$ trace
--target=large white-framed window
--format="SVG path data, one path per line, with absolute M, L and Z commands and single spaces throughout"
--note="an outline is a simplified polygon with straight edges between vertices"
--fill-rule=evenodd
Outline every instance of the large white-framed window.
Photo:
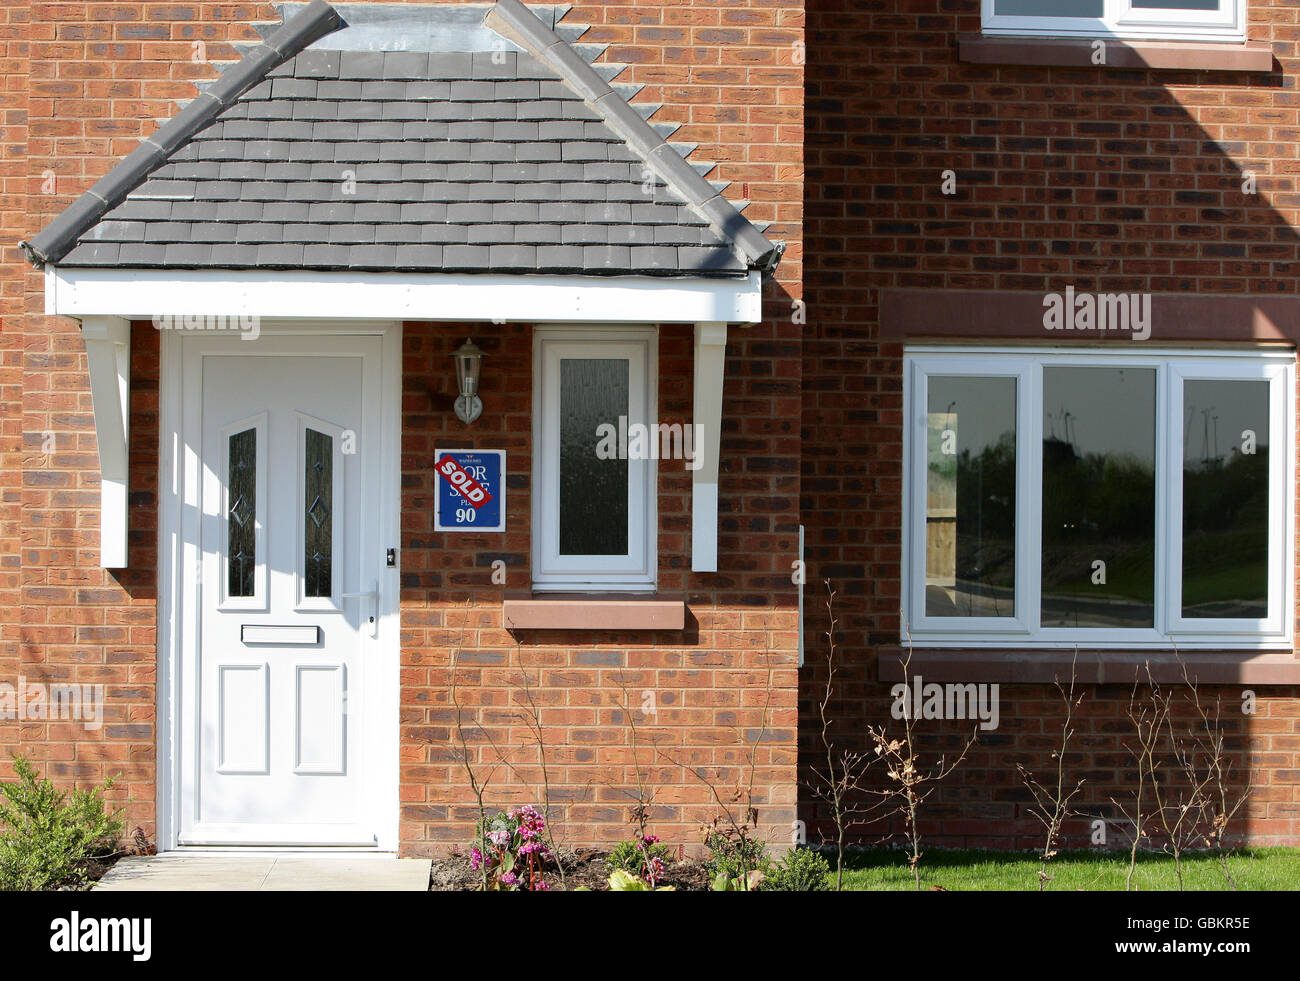
M 649 591 L 655 586 L 657 570 L 656 470 L 653 446 L 657 408 L 657 331 L 652 327 L 538 327 L 534 335 L 534 482 L 532 531 L 533 579 L 535 589 L 583 591 L 626 590 Z
M 1295 356 L 1272 350 L 1120 352 L 1010 348 L 910 348 L 905 353 L 903 636 L 918 645 L 960 647 L 1021 646 L 1289 648 L 1292 639 L 1293 567 Z
M 1136 38 L 1240 41 L 1245 39 L 1246 0 L 982 0 L 983 32 L 990 34 Z

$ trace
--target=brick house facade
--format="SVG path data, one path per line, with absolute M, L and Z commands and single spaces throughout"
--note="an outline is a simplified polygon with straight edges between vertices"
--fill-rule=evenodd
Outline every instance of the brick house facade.
M 1095 34 L 1074 44 L 1014 38 L 981 42 L 980 3 L 819 4 L 808 9 L 806 291 L 810 326 L 804 342 L 802 501 L 810 584 L 833 581 L 845 683 L 834 708 L 837 720 L 888 720 L 900 649 L 904 349 L 936 344 L 1044 346 L 1063 343 L 1135 353 L 1128 337 L 1049 334 L 1043 329 L 1043 295 L 1066 290 L 1154 294 L 1151 344 L 1228 350 L 1295 343 L 1295 152 L 1296 13 L 1286 3 L 1247 3 L 1246 49 L 1256 52 L 1255 70 L 1190 70 L 1211 63 L 1203 49 L 1179 66 L 1161 46 L 1111 45 L 1108 66 L 1090 64 Z M 1068 681 L 1076 645 L 1083 695 L 1067 764 L 1071 779 L 1087 780 L 1076 803 L 1088 815 L 1112 819 L 1133 785 L 1132 726 L 1127 714 L 1136 668 L 1149 658 L 1166 684 L 1179 676 L 1164 652 L 1091 651 L 1080 640 L 1051 651 L 1003 646 L 953 654 L 917 648 L 911 670 L 929 681 L 1000 681 L 1002 716 L 997 732 L 982 733 L 968 760 L 934 794 L 921 821 L 932 842 L 958 846 L 1026 847 L 1042 841 L 1015 763 L 1042 774 L 1060 740 L 1061 699 L 1051 682 Z M 1255 786 L 1240 833 L 1259 843 L 1295 843 L 1300 815 L 1300 690 L 1289 650 L 1277 670 L 1249 666 L 1250 654 L 1185 651 L 1207 705 L 1220 698 L 1236 785 L 1248 771 Z M 822 691 L 824 659 L 810 648 L 801 683 L 803 768 L 817 759 L 815 700 Z M 953 752 L 970 732 L 966 724 L 928 722 L 921 727 L 930 753 Z M 807 637 L 823 635 L 826 609 L 809 593 Z M 1090 843 L 1090 821 L 1081 817 L 1066 828 L 1073 847 Z M 1274 515 L 1272 530 L 1290 552 L 1284 515 Z M 1254 715 L 1240 713 L 1243 689 L 1259 698 Z M 806 801 L 800 812 L 814 824 L 826 813 Z M 1245 172 L 1255 173 L 1259 194 L 1242 194 Z M 846 725 L 844 743 L 871 748 Z M 944 194 L 943 172 L 955 172 L 955 193 Z
M 842 674 L 833 712 L 843 745 L 866 745 L 864 726 L 889 722 L 904 604 L 904 354 L 982 344 L 1029 350 L 1068 343 L 1128 352 L 1117 339 L 1063 338 L 1042 332 L 1043 295 L 1066 290 L 1154 294 L 1152 350 L 1293 348 L 1296 332 L 1287 308 L 1296 257 L 1292 156 L 1295 12 L 1281 2 L 1251 0 L 1245 45 L 1204 42 L 1194 53 L 1121 42 L 1103 67 L 1083 45 L 981 37 L 980 3 L 817 4 L 803 5 L 740 1 L 712 4 L 579 4 L 559 15 L 597 65 L 624 66 L 613 81 L 639 85 L 632 106 L 662 104 L 650 121 L 679 124 L 671 140 L 698 145 L 686 158 L 718 165 L 707 174 L 785 253 L 762 294 L 762 318 L 728 330 L 718 460 L 717 571 L 693 571 L 693 475 L 676 463 L 657 469 L 657 591 L 686 609 L 683 629 L 619 629 L 608 621 L 560 629 L 513 626 L 508 606 L 528 594 L 533 568 L 535 323 L 402 317 L 400 409 L 400 721 L 396 849 L 423 856 L 468 839 L 475 805 L 461 762 L 461 733 L 478 772 L 493 770 L 489 804 L 537 803 L 548 785 L 557 827 L 573 843 L 624 839 L 639 770 L 654 790 L 656 834 L 688 844 L 716 810 L 709 781 L 726 793 L 751 778 L 764 832 L 778 842 L 802 819 L 814 841 L 828 816 L 810 797 L 825 649 L 824 579 L 834 583 Z M 0 745 L 19 747 L 64 782 L 115 775 L 129 823 L 162 840 L 159 659 L 160 400 L 165 389 L 162 333 L 140 318 L 130 326 L 129 536 L 126 568 L 100 569 L 100 473 L 85 345 L 74 320 L 47 315 L 44 276 L 10 248 L 4 285 L 2 594 L 6 606 L 0 676 L 107 685 L 105 726 L 92 733 L 64 723 L 0 721 Z M 0 10 L 6 146 L 0 227 L 28 241 L 219 71 L 281 16 L 271 5 L 38 4 Z M 1001 721 L 927 805 L 923 831 L 934 843 L 1015 847 L 1037 835 L 1014 764 L 1043 767 L 1059 733 L 1059 699 L 1053 687 L 1077 649 L 1084 700 L 1071 765 L 1087 781 L 1082 808 L 1107 818 L 1131 781 L 1127 711 L 1134 668 L 1150 659 L 1162 680 L 1176 679 L 1168 644 L 1091 649 L 1079 640 L 1054 645 L 918 646 L 911 668 L 929 680 L 1001 684 Z M 1223 646 L 1188 649 L 1205 693 L 1237 706 L 1246 687 L 1259 696 L 1256 714 L 1228 720 L 1234 764 L 1255 782 L 1244 833 L 1255 843 L 1295 843 L 1300 812 L 1300 691 L 1293 653 Z M 509 453 L 508 511 L 503 535 L 435 531 L 435 450 L 462 443 Z M 657 332 L 658 421 L 690 423 L 700 391 L 691 325 L 665 322 Z M 468 334 L 484 350 L 483 417 L 468 429 L 455 418 L 451 354 Z M 926 723 L 925 748 L 951 752 L 965 727 Z M 792 570 L 803 525 L 807 569 L 802 626 Z M 637 752 L 624 707 L 652 691 L 657 716 L 637 715 Z M 543 728 L 548 767 L 539 767 L 530 698 Z M 1243 170 L 1256 172 L 1259 195 L 1243 197 Z M 1089 833 L 1083 820 L 1068 829 L 1075 845 Z
M 753 199 L 745 214 L 786 243 L 785 257 L 766 292 L 770 313 L 750 327 L 732 329 L 727 350 L 717 574 L 691 573 L 691 472 L 667 460 L 658 473 L 658 590 L 690 608 L 683 630 L 506 630 L 502 597 L 528 590 L 533 325 L 405 320 L 402 345 L 401 536 L 400 852 L 413 856 L 468 839 L 474 800 L 463 772 L 449 682 L 452 657 L 460 663 L 457 688 L 471 760 L 482 769 L 503 768 L 493 745 L 507 747 L 511 775 L 497 774 L 487 798 L 495 805 L 541 800 L 542 777 L 522 681 L 528 677 L 547 746 L 550 795 L 562 838 L 592 842 L 624 838 L 637 779 L 622 705 L 653 689 L 658 716 L 644 719 L 639 766 L 657 782 L 655 822 L 666 839 L 689 841 L 712 812 L 711 790 L 686 767 L 727 788 L 750 777 L 769 829 L 784 828 L 794 819 L 797 598 L 789 573 L 797 546 L 798 338 L 788 312 L 799 289 L 802 126 L 801 6 L 734 4 L 705 10 L 675 5 L 572 8 L 565 18 L 606 63 L 624 66 L 616 81 L 639 88 L 634 103 L 660 106 L 652 121 L 680 125 L 672 139 L 700 144 L 691 158 L 718 162 L 709 179 L 730 183 L 729 197 Z M 3 742 L 40 761 L 57 780 L 85 782 L 112 775 L 129 824 L 154 838 L 159 775 L 158 658 L 159 331 L 146 319 L 131 325 L 129 558 L 124 570 L 99 569 L 99 481 L 86 359 L 75 321 L 42 315 L 42 276 L 10 251 L 5 291 L 6 435 L 6 595 L 21 617 L 6 618 L 3 672 L 33 681 L 107 685 L 104 726 L 88 736 L 56 722 L 4 723 Z M 5 227 L 26 240 L 127 153 L 222 63 L 239 57 L 232 44 L 258 42 L 253 24 L 280 22 L 272 6 L 122 6 L 36 6 L 5 10 L 6 134 L 13 153 L 5 179 Z M 434 449 L 463 443 L 508 451 L 508 513 L 504 535 L 448 534 L 433 531 Z M 657 340 L 659 421 L 691 420 L 693 367 L 691 326 L 668 325 Z M 469 333 L 486 353 L 481 394 L 487 409 L 471 431 L 450 414 L 457 387 L 450 355 Z M 496 559 L 508 570 L 503 584 L 492 579 Z

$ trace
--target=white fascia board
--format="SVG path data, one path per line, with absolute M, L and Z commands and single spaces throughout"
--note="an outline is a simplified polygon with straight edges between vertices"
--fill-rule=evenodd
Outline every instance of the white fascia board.
M 687 323 L 710 322 L 749 324 L 761 321 L 761 277 L 756 271 L 742 278 L 519 275 L 469 275 L 406 273 L 320 272 L 289 270 L 164 270 L 46 266 L 46 314 L 74 317 L 109 316 L 138 319 L 181 315 L 308 319 L 312 318 L 425 321 L 503 321 L 537 323 Z

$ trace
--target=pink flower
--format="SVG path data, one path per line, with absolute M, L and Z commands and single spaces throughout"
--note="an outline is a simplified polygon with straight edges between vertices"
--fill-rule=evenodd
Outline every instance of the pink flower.
M 482 854 L 477 846 L 477 845 L 471 847 L 471 866 L 472 870 L 477 871 L 481 868 L 483 860 Z

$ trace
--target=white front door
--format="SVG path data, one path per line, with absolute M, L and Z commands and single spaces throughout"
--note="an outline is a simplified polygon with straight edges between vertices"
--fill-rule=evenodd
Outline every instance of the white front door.
M 196 485 L 185 497 L 199 506 L 182 523 L 182 594 L 191 599 L 180 671 L 182 700 L 179 844 L 376 846 L 380 830 L 375 797 L 385 763 L 375 725 L 383 711 L 380 628 L 388 542 L 381 540 L 380 500 L 388 465 L 381 432 L 382 339 L 378 336 L 269 335 L 253 341 L 195 334 L 182 337 L 184 475 Z

